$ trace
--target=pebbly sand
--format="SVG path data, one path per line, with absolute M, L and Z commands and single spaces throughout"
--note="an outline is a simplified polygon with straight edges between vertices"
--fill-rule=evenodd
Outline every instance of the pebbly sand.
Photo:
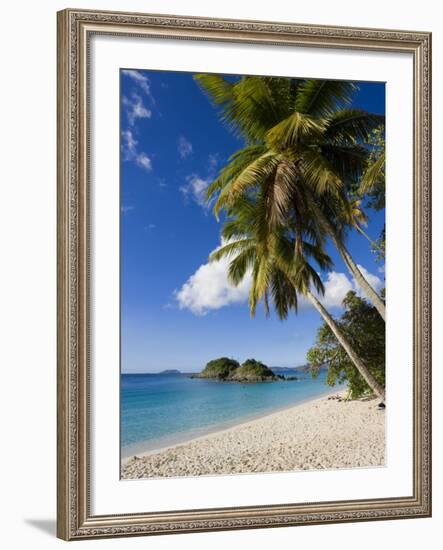
M 122 479 L 152 478 L 230 474 L 318 469 L 332 469 L 383 466 L 385 462 L 385 412 L 377 410 L 377 400 L 342 401 L 343 392 L 301 404 L 237 426 L 192 440 L 172 447 L 137 455 L 123 460 L 121 474 Z

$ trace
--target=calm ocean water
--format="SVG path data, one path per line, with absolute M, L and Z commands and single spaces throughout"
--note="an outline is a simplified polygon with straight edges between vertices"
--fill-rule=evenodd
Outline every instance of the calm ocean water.
M 216 430 L 225 428 L 331 392 L 333 388 L 325 384 L 326 372 L 322 370 L 317 379 L 312 379 L 310 374 L 292 370 L 283 372 L 273 369 L 278 373 L 287 376 L 295 375 L 300 378 L 296 381 L 283 381 L 264 383 L 246 384 L 193 379 L 184 374 L 121 374 L 121 444 L 123 456 L 146 450 L 150 450 L 178 443 Z

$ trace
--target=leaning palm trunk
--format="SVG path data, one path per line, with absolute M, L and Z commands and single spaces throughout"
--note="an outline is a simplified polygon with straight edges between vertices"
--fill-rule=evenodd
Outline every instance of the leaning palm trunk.
M 342 257 L 346 265 L 356 282 L 366 295 L 385 321 L 385 304 L 373 287 L 369 283 L 360 270 L 347 249 L 337 235 L 334 229 L 319 207 L 315 207 L 315 211 L 320 223 L 332 239 L 336 248 Z
M 360 288 L 361 288 L 377 310 L 383 319 L 385 321 L 385 303 L 363 275 L 346 248 L 340 240 L 336 238 L 335 234 L 330 234 L 336 247 L 353 277 Z
M 358 232 L 367 239 L 373 248 L 377 250 L 382 254 L 383 250 L 381 246 L 375 241 L 358 225 L 354 226 Z
M 354 351 L 351 345 L 335 321 L 315 296 L 308 290 L 307 293 L 308 298 L 320 314 L 329 327 L 352 361 L 361 375 L 365 380 L 373 392 L 383 401 L 385 401 L 385 390 L 375 379 L 359 356 Z

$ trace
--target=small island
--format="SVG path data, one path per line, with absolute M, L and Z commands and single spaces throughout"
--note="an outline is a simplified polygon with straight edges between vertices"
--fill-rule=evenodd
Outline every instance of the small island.
M 260 382 L 275 381 L 281 379 L 277 374 L 276 376 L 270 368 L 261 362 L 254 359 L 247 359 L 244 363 L 235 370 L 231 376 L 231 380 L 241 382 Z
M 276 374 L 265 364 L 255 359 L 248 359 L 241 364 L 234 359 L 226 357 L 222 357 L 208 362 L 202 372 L 191 376 L 193 378 L 207 379 L 220 381 L 248 383 L 269 382 L 283 380 L 295 379 L 295 377 L 286 378 Z
M 233 374 L 240 366 L 239 362 L 233 359 L 226 357 L 220 357 L 222 358 L 215 359 L 208 362 L 202 372 L 198 374 L 192 376 L 192 378 L 201 378 L 221 380 L 228 380 Z

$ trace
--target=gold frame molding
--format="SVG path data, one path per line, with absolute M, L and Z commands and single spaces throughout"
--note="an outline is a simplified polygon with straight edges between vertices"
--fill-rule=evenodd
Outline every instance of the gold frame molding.
M 58 167 L 58 329 L 57 412 L 58 420 L 57 535 L 66 540 L 105 537 L 195 532 L 373 520 L 427 517 L 431 515 L 431 154 L 431 33 L 422 32 L 322 26 L 256 21 L 242 21 L 159 15 L 68 9 L 58 13 Z M 89 337 L 88 214 L 88 46 L 91 35 L 102 34 L 301 46 L 412 53 L 414 64 L 414 296 L 414 403 L 413 496 L 395 498 L 261 506 L 96 516 L 91 515 L 89 503 L 88 433 L 88 341 Z

